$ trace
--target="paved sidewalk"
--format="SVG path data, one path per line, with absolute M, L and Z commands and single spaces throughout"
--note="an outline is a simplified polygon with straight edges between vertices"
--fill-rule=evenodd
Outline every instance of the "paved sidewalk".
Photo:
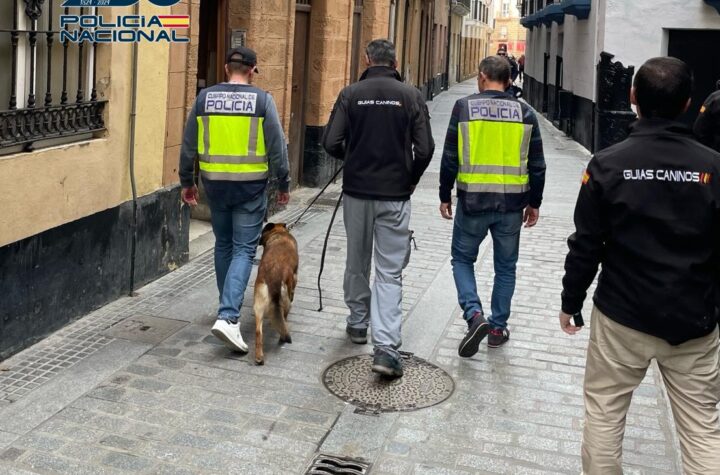
M 439 218 L 437 184 L 444 135 L 454 100 L 475 90 L 473 81 L 457 85 L 430 103 L 437 155 L 414 195 L 412 223 L 419 244 L 405 273 L 403 348 L 446 369 L 455 380 L 456 392 L 442 404 L 416 412 L 365 415 L 328 393 L 320 381 L 323 370 L 338 359 L 372 350 L 349 343 L 344 334 L 346 309 L 343 302 L 344 234 L 341 212 L 331 235 L 323 281 L 324 311 L 320 313 L 315 285 L 324 235 L 339 188 L 335 187 L 294 231 L 301 250 L 300 282 L 290 319 L 293 344 L 278 347 L 274 330 L 265 332 L 266 366 L 255 366 L 252 355 L 232 354 L 208 333 L 218 304 L 211 253 L 204 253 L 182 268 L 140 290 L 137 297 L 121 299 L 81 319 L 0 365 L 0 473 L 152 474 L 238 473 L 247 474 L 302 474 L 317 451 L 362 458 L 372 463 L 371 474 L 579 473 L 582 420 L 582 380 L 588 331 L 572 339 L 560 332 L 556 319 L 567 236 L 572 232 L 572 213 L 582 171 L 590 155 L 543 121 L 548 170 L 546 194 L 539 225 L 523 234 L 509 345 L 496 351 L 482 347 L 473 359 L 460 360 L 456 350 L 465 328 L 457 306 L 449 259 L 452 223 Z M 666 399 L 653 371 L 636 393 L 628 420 L 625 449 L 626 473 L 680 473 Z M 487 302 L 492 278 L 492 248 L 486 244 L 481 251 L 478 273 L 482 298 Z M 251 348 L 254 332 L 250 288 L 243 313 L 242 331 Z M 274 219 L 290 221 L 313 191 L 305 190 L 293 196 L 295 205 Z

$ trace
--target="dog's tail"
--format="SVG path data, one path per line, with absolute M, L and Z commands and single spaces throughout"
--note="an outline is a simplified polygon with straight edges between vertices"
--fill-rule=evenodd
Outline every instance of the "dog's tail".
M 272 327 L 280 333 L 281 341 L 286 342 L 291 342 L 287 327 L 286 316 L 290 309 L 291 301 L 286 283 L 282 282 L 277 288 L 275 292 L 271 290 L 268 308 L 268 314 Z

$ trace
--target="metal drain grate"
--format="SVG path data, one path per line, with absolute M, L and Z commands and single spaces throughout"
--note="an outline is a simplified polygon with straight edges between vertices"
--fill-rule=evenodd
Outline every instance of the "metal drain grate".
M 318 454 L 313 460 L 312 464 L 305 473 L 305 475 L 362 475 L 367 474 L 371 465 L 360 460 L 343 457 L 339 457 L 322 454 Z

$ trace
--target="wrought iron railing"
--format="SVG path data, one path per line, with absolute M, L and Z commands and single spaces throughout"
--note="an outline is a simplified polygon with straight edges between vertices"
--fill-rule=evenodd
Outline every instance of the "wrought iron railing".
M 9 87 L 9 97 L 6 110 L 0 103 L 0 149 L 24 144 L 26 150 L 31 150 L 37 141 L 91 133 L 104 129 L 103 111 L 106 101 L 98 100 L 96 85 L 96 60 L 97 44 L 72 43 L 66 42 L 55 44 L 61 33 L 55 27 L 60 6 L 59 0 L 19 0 L 11 0 L 12 4 L 12 26 L 9 30 L 0 28 L 0 42 L 10 40 L 9 57 L 0 57 L 0 62 L 10 65 L 10 75 L 2 83 Z M 61 58 L 53 58 L 54 47 L 62 47 L 62 65 L 59 84 L 54 68 Z M 80 8 L 78 14 L 91 13 L 85 8 Z M 68 8 L 64 8 L 63 14 L 71 13 Z M 43 90 L 37 91 L 43 80 Z M 44 61 L 38 60 L 41 52 Z

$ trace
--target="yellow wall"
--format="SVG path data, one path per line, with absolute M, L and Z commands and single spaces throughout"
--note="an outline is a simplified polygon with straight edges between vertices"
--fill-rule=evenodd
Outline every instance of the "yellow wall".
M 105 109 L 106 132 L 103 138 L 0 158 L 0 172 L 4 185 L 3 209 L 0 213 L 0 246 L 5 245 L 109 208 L 115 207 L 131 198 L 130 180 L 128 171 L 132 57 L 132 46 L 128 44 L 98 45 L 97 80 L 98 98 L 110 100 Z M 140 44 L 139 52 L 138 110 L 136 144 L 136 174 L 139 196 L 146 195 L 162 187 L 163 158 L 167 95 L 168 44 Z M 141 13 L 146 15 L 168 11 L 142 1 Z M 114 14 L 121 13 L 122 9 L 113 9 Z

